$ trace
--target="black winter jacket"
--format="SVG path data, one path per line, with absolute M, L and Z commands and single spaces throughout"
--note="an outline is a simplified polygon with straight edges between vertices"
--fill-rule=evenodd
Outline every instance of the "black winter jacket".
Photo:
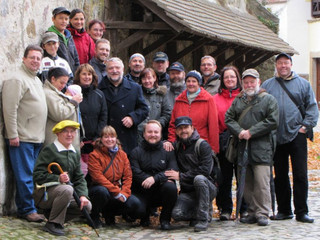
M 163 145 L 161 141 L 155 144 L 151 144 L 144 140 L 143 140 L 142 144 L 134 149 L 131 153 L 130 157 L 130 161 L 133 175 L 132 188 L 133 192 L 143 192 L 144 190 L 141 185 L 144 180 L 149 177 L 153 176 L 155 180 L 155 187 L 167 181 L 169 179 L 164 175 L 164 171 L 172 169 L 174 170 L 178 170 L 178 168 L 174 152 L 168 152 L 164 150 Z
M 82 87 L 83 100 L 80 104 L 80 109 L 82 120 L 83 125 L 85 130 L 85 140 L 94 140 L 99 137 L 103 127 L 107 125 L 108 111 L 106 101 L 103 93 L 99 89 L 95 89 L 92 85 L 86 88 Z
M 180 172 L 179 176 L 180 180 L 181 192 L 190 192 L 195 191 L 193 184 L 194 178 L 198 175 L 202 175 L 206 177 L 214 183 L 214 182 L 210 176 L 213 168 L 212 150 L 209 144 L 205 141 L 201 142 L 199 150 L 200 150 L 200 157 L 199 159 L 195 151 L 195 147 L 196 141 L 201 137 L 195 129 L 189 140 L 185 143 L 178 139 L 174 146 L 175 148 L 176 156 Z

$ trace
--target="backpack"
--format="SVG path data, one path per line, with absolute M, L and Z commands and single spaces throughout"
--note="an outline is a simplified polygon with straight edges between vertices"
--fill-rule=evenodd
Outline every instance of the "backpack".
M 222 175 L 219 160 L 216 156 L 215 152 L 212 149 L 211 154 L 213 162 L 213 168 L 211 172 L 210 176 L 214 182 L 214 184 L 218 187 L 222 182 Z M 195 146 L 195 153 L 198 155 L 196 156 L 200 156 L 200 144 L 205 140 L 201 138 L 199 138 L 196 143 Z
M 215 154 L 213 150 L 212 149 L 211 154 L 213 162 L 213 167 L 210 176 L 211 179 L 217 187 L 222 184 L 222 175 L 219 161 Z M 200 144 L 205 140 L 201 138 L 199 138 L 196 142 L 194 151 L 199 158 L 200 155 Z M 179 149 L 180 143 L 178 142 L 176 146 L 176 149 Z

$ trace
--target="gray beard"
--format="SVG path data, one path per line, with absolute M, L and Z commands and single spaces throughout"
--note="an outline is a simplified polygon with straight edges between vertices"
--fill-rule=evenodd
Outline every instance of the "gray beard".
M 123 77 L 123 73 L 118 77 L 120 78 L 114 79 L 112 79 L 109 75 L 108 78 L 113 82 L 119 82 Z
M 176 82 L 171 82 L 171 85 L 169 86 L 174 87 L 178 87 L 176 88 L 184 86 L 184 84 L 185 84 L 183 80 L 182 81 Z

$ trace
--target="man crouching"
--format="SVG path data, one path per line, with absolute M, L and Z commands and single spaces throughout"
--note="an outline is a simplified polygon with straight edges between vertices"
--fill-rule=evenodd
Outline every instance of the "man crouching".
M 207 231 L 208 223 L 212 218 L 211 212 L 213 199 L 217 196 L 217 188 L 214 183 L 214 180 L 210 177 L 213 167 L 212 151 L 210 145 L 204 140 L 200 143 L 198 152 L 196 149 L 196 144 L 200 137 L 196 129 L 193 127 L 191 118 L 185 116 L 175 119 L 175 124 L 177 140 L 174 146 L 176 154 L 179 171 L 169 170 L 164 173 L 169 178 L 167 179 L 179 180 L 181 189 L 178 199 L 172 213 L 172 217 L 177 221 L 190 221 L 190 226 L 194 226 L 194 232 Z
M 80 167 L 80 153 L 75 150 L 72 143 L 76 134 L 76 131 L 79 127 L 79 123 L 68 120 L 63 120 L 54 126 L 52 130 L 57 136 L 57 139 L 51 144 L 47 146 L 40 152 L 34 169 L 33 176 L 34 183 L 36 184 L 33 195 L 37 207 L 45 210 L 45 214 L 48 219 L 48 221 L 44 227 L 43 230 L 51 234 L 60 236 L 65 235 L 63 228 L 64 222 L 81 215 L 81 209 L 85 206 L 89 212 L 92 206 L 88 198 L 88 194 L 87 185 Z M 58 163 L 64 172 L 62 174 L 56 166 L 52 166 L 52 175 L 48 171 L 48 165 L 53 162 Z M 81 204 L 80 209 L 77 205 L 73 197 L 73 190 L 79 195 Z M 65 184 L 72 181 L 73 186 Z

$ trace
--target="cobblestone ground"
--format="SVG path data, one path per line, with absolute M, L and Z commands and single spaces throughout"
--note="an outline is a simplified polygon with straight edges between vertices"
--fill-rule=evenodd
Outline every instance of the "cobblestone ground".
M 56 237 L 41 230 L 45 223 L 30 223 L 24 220 L 18 219 L 15 217 L 0 217 L 0 240 L 11 239 L 83 239 L 152 239 L 176 239 L 174 240 L 186 239 L 190 240 L 199 239 L 203 240 L 208 239 L 231 240 L 243 240 L 241 239 L 249 240 L 266 239 L 270 240 L 281 239 L 298 239 L 311 240 L 320 239 L 320 203 L 319 199 L 320 189 L 320 182 L 316 181 L 310 182 L 309 199 L 309 206 L 310 210 L 309 215 L 315 219 L 314 224 L 300 223 L 295 220 L 275 221 L 271 221 L 269 226 L 265 227 L 260 227 L 255 224 L 251 225 L 244 224 L 233 221 L 221 222 L 216 218 L 211 222 L 207 232 L 196 233 L 190 228 L 186 222 L 173 223 L 173 230 L 165 232 L 160 230 L 158 226 L 152 226 L 148 228 L 142 228 L 136 223 L 132 224 L 126 223 L 120 223 L 113 227 L 106 227 L 99 229 L 100 238 L 98 238 L 93 230 L 81 221 L 72 222 L 65 225 L 66 237 Z M 314 179 L 320 174 L 319 170 L 309 171 L 310 179 Z

